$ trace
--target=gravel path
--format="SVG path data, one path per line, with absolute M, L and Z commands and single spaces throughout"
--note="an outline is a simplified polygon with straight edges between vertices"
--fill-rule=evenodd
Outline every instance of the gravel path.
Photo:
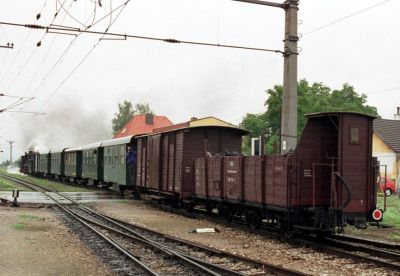
M 94 275 L 99 276 L 112 275 L 106 267 L 73 235 L 69 231 L 55 215 L 52 211 L 45 209 L 21 208 L 12 208 L 0 206 L 0 275 L 38 275 L 42 276 L 47 275 Z

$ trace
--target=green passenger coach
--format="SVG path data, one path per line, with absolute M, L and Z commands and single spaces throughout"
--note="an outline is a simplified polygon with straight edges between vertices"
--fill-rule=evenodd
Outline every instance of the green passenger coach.
M 93 185 L 97 186 L 99 184 L 103 182 L 103 153 L 102 142 L 98 142 L 83 146 L 79 149 L 82 151 L 82 178 L 83 182 L 90 184 L 88 185 Z
M 120 138 L 104 141 L 102 143 L 104 154 L 104 182 L 109 185 L 113 186 L 113 190 L 118 190 L 123 191 L 127 189 L 127 186 L 132 186 L 133 182 L 131 183 L 129 175 L 128 166 L 126 160 L 126 155 L 128 146 L 130 146 L 135 150 L 135 145 L 133 136 L 128 136 Z
M 76 147 L 78 148 L 70 148 L 65 150 L 64 157 L 64 163 L 65 175 L 70 182 L 74 182 L 82 178 L 82 152 L 80 147 Z

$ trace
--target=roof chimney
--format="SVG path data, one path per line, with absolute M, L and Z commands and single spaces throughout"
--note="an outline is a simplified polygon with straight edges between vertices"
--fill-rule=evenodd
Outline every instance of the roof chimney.
M 400 120 L 400 107 L 397 107 L 397 114 L 394 114 L 394 119 L 396 120 Z
M 153 114 L 145 114 L 145 121 L 147 125 L 153 125 L 154 123 L 154 118 Z

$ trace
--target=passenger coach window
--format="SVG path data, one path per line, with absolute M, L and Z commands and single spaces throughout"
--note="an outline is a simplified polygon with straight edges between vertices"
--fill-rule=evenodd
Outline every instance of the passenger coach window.
M 360 143 L 359 136 L 359 128 L 353 127 L 351 127 L 350 130 L 350 143 L 353 144 L 358 144 Z
M 120 164 L 124 164 L 125 162 L 124 163 L 125 159 L 125 146 L 121 146 L 120 149 Z

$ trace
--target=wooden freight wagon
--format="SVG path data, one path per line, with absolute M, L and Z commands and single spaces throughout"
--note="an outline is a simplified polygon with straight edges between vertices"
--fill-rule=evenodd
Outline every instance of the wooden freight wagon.
M 324 210 L 328 207 L 334 210 L 339 210 L 345 214 L 347 222 L 357 226 L 362 227 L 372 219 L 372 213 L 376 207 L 376 175 L 374 169 L 374 161 L 372 155 L 372 148 L 373 116 L 348 112 L 327 112 L 321 113 L 309 114 L 307 124 L 294 154 L 297 163 L 293 169 L 298 172 L 297 186 L 292 183 L 290 198 L 291 205 L 310 206 L 314 213 L 320 213 L 318 216 L 325 220 L 329 214 Z
M 194 119 L 188 122 L 159 129 L 155 129 L 153 134 L 137 137 L 137 185 L 141 190 L 148 191 L 163 197 L 173 197 L 183 199 L 190 199 L 193 195 L 195 182 L 193 168 L 195 158 L 203 157 L 207 154 L 212 155 L 221 154 L 227 151 L 232 152 L 241 153 L 242 136 L 249 132 L 218 119 L 211 117 L 200 119 Z
M 254 225 L 259 225 L 262 219 L 271 221 L 279 225 L 284 232 L 294 228 L 307 231 L 319 230 L 331 232 L 336 226 L 340 229 L 347 223 L 363 228 L 367 221 L 372 221 L 372 213 L 376 208 L 376 178 L 374 162 L 372 155 L 372 116 L 347 112 L 311 113 L 295 151 L 284 155 L 244 156 L 213 157 L 196 159 L 194 163 L 195 197 L 196 201 L 206 205 L 207 209 L 217 207 L 220 213 L 227 218 L 240 217 L 244 214 L 247 220 Z

